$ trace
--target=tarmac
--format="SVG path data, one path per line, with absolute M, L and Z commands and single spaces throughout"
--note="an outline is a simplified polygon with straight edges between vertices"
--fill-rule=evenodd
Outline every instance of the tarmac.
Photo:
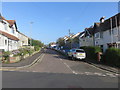
M 2 64 L 2 68 L 8 68 L 8 69 L 12 67 L 17 67 L 15 68 L 19 67 L 23 67 L 31 64 L 35 61 L 37 61 L 38 57 L 39 59 L 41 54 L 42 54 L 43 50 L 41 50 L 41 51 L 32 56 L 29 56 L 29 57 L 25 59 L 20 61 L 20 62 L 8 64 Z M 98 68 L 111 72 L 118 74 L 120 74 L 120 68 L 116 67 L 109 66 L 102 63 L 95 62 L 95 60 L 85 60 L 85 62 L 90 64 Z M 66 57 L 66 56 L 65 55 L 65 57 Z

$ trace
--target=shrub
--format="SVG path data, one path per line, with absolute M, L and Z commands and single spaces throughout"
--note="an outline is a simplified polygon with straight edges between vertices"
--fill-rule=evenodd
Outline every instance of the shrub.
M 83 46 L 85 47 L 80 47 L 80 48 L 85 50 L 86 53 L 86 57 L 89 59 L 97 60 L 97 52 L 101 52 L 101 48 L 96 46 L 95 47 L 91 46 Z
M 34 49 L 36 51 L 40 50 L 40 47 L 39 46 L 35 46 Z
M 5 51 L 7 52 L 3 52 L 3 56 L 5 60 L 8 60 L 10 53 L 9 51 Z
M 28 52 L 30 56 L 34 51 L 35 50 L 30 50 Z
M 114 48 L 109 48 L 109 50 L 108 48 L 104 54 L 104 56 L 103 56 L 106 63 L 116 65 L 114 66 L 119 66 L 120 68 L 120 49 Z

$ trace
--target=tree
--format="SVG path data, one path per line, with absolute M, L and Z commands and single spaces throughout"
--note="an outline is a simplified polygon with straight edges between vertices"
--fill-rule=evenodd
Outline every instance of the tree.
M 64 46 L 65 45 L 64 38 L 58 38 L 56 42 L 59 46 Z
M 41 42 L 42 41 L 32 39 L 32 46 L 37 46 L 41 47 L 45 45 Z

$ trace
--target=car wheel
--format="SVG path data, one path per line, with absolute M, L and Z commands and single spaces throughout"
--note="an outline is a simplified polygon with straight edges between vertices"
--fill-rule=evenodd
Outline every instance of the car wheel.
M 72 55 L 72 60 L 76 60 L 75 59 Z

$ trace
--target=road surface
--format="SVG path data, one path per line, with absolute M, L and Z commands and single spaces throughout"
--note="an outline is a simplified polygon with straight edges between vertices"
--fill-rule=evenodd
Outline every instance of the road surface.
M 55 51 L 53 50 L 48 49 L 43 53 L 42 52 L 41 57 L 37 63 L 30 67 L 24 68 L 23 68 L 16 70 L 7 71 L 3 71 L 2 76 L 3 80 L 2 83 L 2 87 L 5 88 L 82 88 L 80 89 L 87 88 L 118 88 L 118 75 L 107 71 L 102 70 L 91 65 L 83 61 L 79 61 L 79 60 L 76 61 L 70 60 L 61 55 Z

